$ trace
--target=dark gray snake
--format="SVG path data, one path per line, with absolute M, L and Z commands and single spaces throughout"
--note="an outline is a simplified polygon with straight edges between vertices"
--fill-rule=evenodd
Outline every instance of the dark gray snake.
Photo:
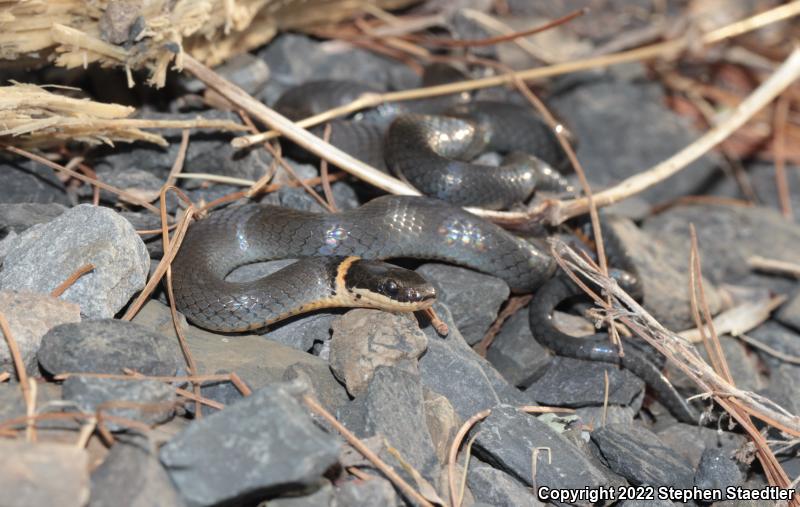
M 278 207 L 249 204 L 218 211 L 189 228 L 179 253 L 172 265 L 176 302 L 181 312 L 193 323 L 212 330 L 231 332 L 259 328 L 295 314 L 329 306 L 359 306 L 414 310 L 409 304 L 430 304 L 431 287 L 416 273 L 380 263 L 369 263 L 349 257 L 354 256 L 369 260 L 405 257 L 442 260 L 494 275 L 506 281 L 513 290 L 529 293 L 550 277 L 555 269 L 552 259 L 534 244 L 516 237 L 499 227 L 461 209 L 432 198 L 384 196 L 371 201 L 358 209 L 336 214 L 317 214 Z M 237 267 L 257 262 L 284 258 L 306 258 L 272 275 L 247 283 L 226 282 L 225 277 Z M 389 291 L 390 281 L 398 291 Z
M 408 182 L 422 193 L 458 205 L 500 210 L 525 201 L 537 190 L 570 192 L 574 190 L 566 179 L 553 168 L 564 167 L 565 158 L 555 135 L 547 124 L 529 108 L 505 102 L 477 101 L 463 103 L 440 99 L 408 103 L 386 104 L 361 116 L 358 121 L 332 121 L 330 142 L 344 151 L 378 168 L 392 172 Z M 362 84 L 345 81 L 312 81 L 287 91 L 275 104 L 275 109 L 291 119 L 298 120 L 351 101 L 364 93 L 376 91 Z M 497 152 L 507 155 L 498 168 L 471 161 L 483 152 Z

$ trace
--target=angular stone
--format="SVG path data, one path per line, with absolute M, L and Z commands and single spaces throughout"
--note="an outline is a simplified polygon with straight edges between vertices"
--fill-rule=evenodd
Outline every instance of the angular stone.
M 348 402 L 349 398 L 345 388 L 335 380 L 330 371 L 322 365 L 313 366 L 307 363 L 298 362 L 288 367 L 283 376 L 283 380 L 290 381 L 301 382 L 328 411 L 335 413 L 338 408 Z
M 333 487 L 329 481 L 324 480 L 321 486 L 315 489 L 308 494 L 296 495 L 272 499 L 267 502 L 268 507 L 317 507 L 336 506 L 333 503 L 334 491 Z
M 678 331 L 694 327 L 691 311 L 690 301 L 688 259 L 683 252 L 670 248 L 666 243 L 669 238 L 665 238 L 663 231 L 655 230 L 651 232 L 641 230 L 630 220 L 617 217 L 608 217 L 606 222 L 622 248 L 630 257 L 638 271 L 642 285 L 644 307 L 661 323 L 667 328 Z M 704 279 L 704 288 L 711 312 L 715 314 L 720 310 L 721 302 L 715 287 L 710 281 Z
M 769 257 L 780 261 L 797 262 L 795 252 L 800 251 L 800 226 L 784 219 L 778 211 L 769 208 L 714 204 L 676 206 L 646 220 L 643 225 L 644 230 L 662 239 L 663 248 L 671 249 L 684 258 L 688 260 L 690 243 L 689 238 L 689 223 L 694 224 L 698 236 L 704 275 L 713 283 L 745 284 L 771 287 L 771 276 L 754 273 L 748 263 L 750 257 L 758 255 L 763 256 L 765 245 L 769 247 Z
M 37 371 L 36 354 L 39 348 L 42 338 L 47 331 L 59 324 L 80 322 L 80 308 L 75 304 L 38 293 L 26 291 L 0 291 L 0 310 L 7 320 L 12 334 L 19 348 L 21 356 L 27 372 L 34 375 Z M 13 362 L 5 339 L 0 345 L 0 370 L 6 371 L 13 370 Z
M 176 396 L 174 388 L 164 382 L 140 379 L 117 379 L 71 376 L 63 384 L 63 398 L 74 403 L 82 412 L 93 413 L 103 405 L 101 413 L 113 416 L 142 422 L 149 425 L 159 424 L 167 421 L 174 415 Z M 112 431 L 123 431 L 129 428 L 123 423 L 108 421 L 105 425 Z M 114 406 L 115 402 L 135 404 L 139 406 Z
M 657 435 L 640 426 L 608 424 L 592 432 L 591 440 L 598 455 L 613 471 L 623 476 L 634 485 L 649 485 L 655 487 L 691 488 L 693 484 L 693 470 L 685 459 L 664 444 Z
M 485 464 L 474 458 L 470 460 L 467 475 L 467 484 L 476 501 L 497 507 L 538 506 L 544 504 L 532 493 L 530 489 L 511 476 L 502 471 Z
M 185 364 L 176 342 L 145 327 L 134 323 L 119 320 L 105 319 L 74 324 L 65 324 L 54 327 L 44 335 L 38 354 L 39 363 L 43 369 L 52 374 L 65 373 L 103 373 L 122 374 L 124 369 L 128 368 L 148 376 L 166 376 L 175 375 Z
M 659 439 L 675 452 L 682 456 L 687 463 L 693 468 L 697 468 L 702 455 L 706 449 L 715 449 L 719 448 L 731 453 L 746 443 L 747 438 L 742 435 L 726 431 L 720 431 L 716 429 L 689 425 L 681 423 L 676 423 L 657 432 Z
M 364 392 L 376 369 L 381 366 L 396 366 L 418 376 L 417 358 L 426 350 L 428 339 L 420 329 L 414 316 L 402 314 L 394 314 L 378 310 L 364 309 L 355 309 L 349 311 L 334 322 L 329 361 L 332 371 L 343 382 L 352 396 L 357 396 Z
M 461 421 L 447 398 L 432 391 L 428 390 L 423 390 L 425 418 L 427 428 L 435 448 L 437 457 L 441 463 L 446 463 L 450 446 L 457 431 L 461 424 Z
M 11 232 L 20 233 L 37 224 L 49 222 L 60 215 L 68 209 L 62 205 L 55 203 L 46 204 L 40 203 L 17 203 L 15 204 L 0 204 L 0 238 Z
M 730 457 L 730 453 L 722 449 L 713 449 L 709 448 L 704 451 L 694 478 L 694 486 L 701 489 L 713 489 L 724 490 L 730 486 L 738 486 L 744 483 L 746 478 L 744 474 L 737 463 Z
M 30 443 L 19 440 L 10 440 L 2 439 L 0 443 L 0 455 L 9 458 L 0 470 L 0 489 L 3 499 L 0 503 L 4 505 L 31 506 L 57 505 L 65 507 L 83 507 L 89 499 L 89 481 L 88 458 L 86 451 L 73 445 L 50 443 Z
M 600 406 L 591 406 L 576 408 L 575 413 L 586 426 L 591 427 L 599 427 L 605 424 L 613 423 L 616 424 L 626 424 L 630 425 L 634 423 L 634 419 L 638 411 L 628 406 L 622 406 L 610 405 L 606 407 Z
M 398 499 L 393 486 L 388 480 L 376 476 L 367 481 L 355 480 L 351 480 L 337 487 L 335 497 L 337 504 L 341 506 L 354 507 L 391 506 L 398 504 Z
M 256 391 L 250 396 L 218 412 L 196 421 L 161 448 L 160 458 L 185 501 L 190 505 L 207 506 L 223 503 L 236 504 L 253 503 L 316 484 L 327 470 L 337 462 L 340 445 L 336 438 L 320 430 L 313 422 L 307 412 L 289 392 L 287 386 L 277 384 Z
M 515 386 L 529 386 L 532 380 L 540 375 L 540 370 L 545 367 L 552 358 L 552 354 L 535 340 L 530 330 L 528 319 L 528 308 L 527 306 L 510 317 L 505 323 L 487 351 L 486 357 L 489 361 L 503 376 L 509 383 Z
M 331 327 L 338 314 L 331 312 L 323 312 L 306 315 L 302 315 L 282 323 L 260 335 L 265 338 L 302 351 L 310 351 L 315 343 L 328 341 L 331 337 Z
M 545 369 L 542 376 L 525 390 L 526 394 L 541 404 L 569 407 L 594 406 L 603 405 L 606 396 L 605 375 L 608 374 L 608 403 L 615 405 L 631 405 L 638 411 L 644 389 L 644 382 L 628 370 L 611 364 L 593 361 L 586 361 L 556 356 Z
M 687 119 L 676 114 L 664 104 L 664 92 L 659 84 L 647 81 L 633 82 L 606 74 L 599 76 L 595 73 L 573 76 L 563 81 L 562 92 L 556 92 L 550 102 L 565 120 L 578 139 L 577 153 L 594 189 L 608 187 L 671 156 L 693 141 L 698 135 Z M 688 169 L 662 182 L 656 187 L 639 194 L 652 204 L 666 202 L 676 198 L 695 193 L 716 168 L 712 157 L 704 157 L 690 165 Z M 603 126 L 604 135 L 596 135 L 599 124 Z M 628 113 L 636 110 L 635 118 Z
M 473 345 L 481 340 L 495 319 L 502 304 L 508 297 L 510 292 L 507 284 L 498 278 L 455 266 L 440 264 L 424 264 L 416 270 L 435 286 L 437 294 L 437 301 L 446 305 L 450 310 L 454 321 L 467 343 Z
M 17 290 L 25 289 L 49 294 L 79 268 L 90 263 L 96 267 L 93 271 L 82 276 L 64 292 L 62 298 L 80 305 L 82 314 L 90 318 L 111 318 L 130 300 L 133 295 L 144 287 L 150 263 L 146 247 L 129 222 L 110 209 L 86 204 L 74 207 L 48 223 L 32 227 L 18 237 L 4 259 L 4 268 L 0 275 L 0 288 Z
M 350 405 L 345 411 L 344 421 L 349 429 L 361 437 L 380 436 L 386 439 L 389 445 L 400 452 L 404 460 L 429 480 L 435 481 L 439 466 L 433 442 L 427 430 L 422 389 L 417 377 L 400 368 L 387 366 L 377 368 L 363 395 Z M 402 468 L 393 456 L 387 454 L 386 459 L 398 470 Z
M 430 325 L 424 330 L 428 338 L 428 349 L 419 361 L 422 382 L 425 387 L 444 396 L 449 400 L 459 417 L 465 420 L 477 413 L 500 403 L 523 405 L 527 403 L 526 396 L 510 385 L 486 360 L 481 357 L 466 344 L 451 316 L 448 307 L 438 303 L 434 306 L 439 316 L 449 328 L 449 336 L 441 338 Z
M 54 171 L 38 163 L 28 160 L 16 160 L 12 161 L 4 160 L 0 162 L 0 174 L 2 174 L 3 183 L 0 187 L 0 203 L 57 203 L 65 205 L 72 205 L 63 183 L 55 176 Z
M 6 421 L 10 419 L 16 419 L 22 421 L 14 428 L 21 429 L 25 428 L 24 419 L 27 413 L 26 406 L 18 383 L 0 383 L 0 421 Z M 69 412 L 75 409 L 64 404 L 62 398 L 62 390 L 61 385 L 51 382 L 37 381 L 37 394 L 36 398 L 37 414 L 48 414 Z M 63 419 L 53 418 L 55 419 L 43 418 L 37 422 L 37 429 L 50 429 L 76 431 L 80 428 L 81 422 L 72 417 Z
M 101 465 L 92 472 L 90 507 L 115 507 L 120 505 L 120 499 L 124 499 L 126 505 L 133 507 L 148 507 L 158 505 L 181 507 L 185 505 L 158 459 L 156 455 L 146 447 L 146 443 L 129 443 L 118 442 L 111 449 Z
M 535 485 L 553 488 L 571 488 L 596 487 L 609 484 L 609 479 L 604 472 L 594 465 L 588 452 L 575 446 L 572 442 L 532 415 L 519 411 L 514 406 L 500 405 L 493 409 L 489 417 L 479 424 L 473 451 L 478 458 L 508 473 L 518 480 L 529 486 L 533 486 L 532 475 L 533 450 L 539 449 L 536 468 Z
M 290 368 L 296 368 L 301 365 L 314 373 L 314 383 L 316 394 L 329 393 L 324 399 L 332 400 L 335 392 L 340 392 L 338 400 L 347 399 L 346 391 L 333 376 L 326 362 L 312 355 L 280 344 L 256 335 L 223 336 L 190 325 L 181 317 L 180 321 L 188 346 L 191 351 L 200 372 L 234 372 L 252 389 L 257 389 L 273 383 L 282 381 Z M 158 301 L 150 300 L 132 321 L 162 334 L 176 344 L 177 340 L 169 308 Z

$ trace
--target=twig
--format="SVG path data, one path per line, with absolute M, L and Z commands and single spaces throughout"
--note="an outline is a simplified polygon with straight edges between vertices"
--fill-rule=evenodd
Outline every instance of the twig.
M 176 179 L 179 173 L 182 171 L 188 147 L 190 131 L 187 129 L 182 130 L 181 142 L 179 148 L 178 153 L 169 173 L 164 186 L 171 186 L 175 185 Z
M 798 356 L 787 354 L 767 345 L 760 341 L 755 339 L 744 333 L 734 335 L 735 337 L 743 341 L 749 345 L 783 361 L 794 364 L 800 365 L 800 356 Z
M 326 159 L 320 159 L 320 176 L 321 178 L 323 191 L 327 202 L 332 212 L 336 212 L 337 210 L 336 204 L 333 195 L 329 179 L 328 168 L 328 163 Z M 323 139 L 327 144 L 329 142 L 331 134 L 331 124 L 327 123 L 324 128 Z
M 485 357 L 489 348 L 505 322 L 509 318 L 529 303 L 533 297 L 532 295 L 525 295 L 521 296 L 515 296 L 511 297 L 490 327 L 486 332 L 480 342 L 472 348 L 482 357 Z
M 50 295 L 55 298 L 59 297 L 81 277 L 86 274 L 94 270 L 95 266 L 91 263 L 87 263 L 79 268 L 53 290 Z
M 777 99 L 774 110 L 773 139 L 775 166 L 775 178 L 781 212 L 785 218 L 792 220 L 793 216 L 789 186 L 786 175 L 786 169 L 785 165 L 786 159 L 786 132 L 788 120 L 788 115 L 790 107 L 790 100 L 784 95 Z
M 303 402 L 315 413 L 324 419 L 330 424 L 359 452 L 366 458 L 391 481 L 411 500 L 425 507 L 433 507 L 433 505 L 419 493 L 400 476 L 387 464 L 351 432 L 346 428 L 331 414 L 309 395 L 303 395 Z
M 800 279 L 800 264 L 757 256 L 751 256 L 747 261 L 749 266 L 758 270 L 771 273 L 786 274 Z
M 686 168 L 689 164 L 723 141 L 744 124 L 755 114 L 769 104 L 800 76 L 800 49 L 795 49 L 779 68 L 755 90 L 723 121 L 685 148 L 668 159 L 645 171 L 630 177 L 610 189 L 600 192 L 594 196 L 598 206 L 607 206 L 643 191 Z M 568 201 L 552 203 L 548 212 L 548 223 L 559 224 L 570 218 L 586 213 L 589 209 L 589 199 L 585 197 Z

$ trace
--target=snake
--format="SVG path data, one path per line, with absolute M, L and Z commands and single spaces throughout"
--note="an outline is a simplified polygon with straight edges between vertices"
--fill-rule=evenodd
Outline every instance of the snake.
M 689 424 L 697 424 L 699 416 L 695 409 L 685 400 L 661 371 L 662 359 L 644 344 L 626 340 L 624 355 L 620 356 L 618 347 L 612 343 L 608 334 L 602 331 L 589 336 L 575 337 L 564 332 L 557 326 L 554 316 L 556 308 L 563 303 L 576 297 L 585 295 L 582 289 L 562 271 L 542 285 L 534 294 L 534 302 L 529 307 L 529 323 L 531 332 L 536 340 L 559 355 L 582 360 L 603 362 L 619 365 L 627 369 L 643 380 L 650 387 L 667 410 L 680 421 Z M 636 300 L 643 300 L 643 286 L 635 263 L 611 228 L 606 225 L 604 242 L 608 256 L 608 262 L 615 267 L 609 269 L 609 275 Z
M 458 95 L 455 99 L 419 100 L 408 103 L 386 103 L 351 120 L 331 121 L 330 143 L 351 155 L 377 168 L 393 174 L 412 185 L 423 194 L 461 206 L 473 206 L 488 209 L 504 209 L 526 201 L 537 190 L 572 193 L 576 190 L 557 169 L 565 167 L 566 159 L 555 134 L 548 124 L 529 108 L 506 102 L 483 100 L 464 102 Z M 285 92 L 273 106 L 276 110 L 294 121 L 350 102 L 367 93 L 378 93 L 367 85 L 343 80 L 308 81 Z M 501 165 L 496 167 L 473 161 L 477 156 L 486 152 L 497 152 L 505 155 Z
M 460 208 L 436 199 L 418 196 L 382 196 L 358 208 L 334 214 L 316 213 L 254 203 L 219 210 L 190 226 L 172 266 L 174 293 L 177 307 L 192 323 L 212 331 L 239 332 L 262 328 L 292 316 L 321 308 L 344 307 L 378 308 L 393 311 L 414 311 L 428 307 L 435 301 L 435 289 L 416 272 L 385 263 L 385 259 L 408 258 L 437 260 L 459 265 L 501 278 L 516 292 L 530 292 L 552 276 L 555 268 L 553 260 L 540 244 L 515 236 L 498 226 Z M 248 282 L 232 282 L 225 279 L 236 268 L 247 264 L 294 257 L 301 260 L 273 274 Z

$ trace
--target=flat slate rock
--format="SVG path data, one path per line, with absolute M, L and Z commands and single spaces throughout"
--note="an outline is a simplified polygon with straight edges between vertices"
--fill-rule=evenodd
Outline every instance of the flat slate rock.
M 109 319 L 104 319 L 56 326 L 46 333 L 42 340 L 38 355 L 39 364 L 46 371 L 52 374 L 65 373 L 101 373 L 122 374 L 124 369 L 128 368 L 148 376 L 171 376 L 183 370 L 185 363 L 176 341 L 157 333 L 146 327 L 131 322 Z
M 658 83 L 622 80 L 609 74 L 601 75 L 592 73 L 573 76 L 565 82 L 564 91 L 555 93 L 550 99 L 551 104 L 565 120 L 580 141 L 577 147 L 577 155 L 582 162 L 593 188 L 608 187 L 671 156 L 695 140 L 698 134 L 687 119 L 676 114 L 665 105 L 663 89 Z M 696 192 L 714 171 L 715 163 L 708 155 L 691 164 L 688 169 L 660 183 L 657 187 L 643 192 L 640 196 L 652 204 L 664 202 Z M 602 126 L 602 134 L 598 134 L 598 126 Z M 579 86 L 573 85 L 579 80 Z
M 540 451 L 537 460 L 535 482 L 537 487 L 543 486 L 551 488 L 594 488 L 610 484 L 610 480 L 604 471 L 596 467 L 588 451 L 577 447 L 572 442 L 532 415 L 519 411 L 514 406 L 500 405 L 492 409 L 492 413 L 475 430 L 478 434 L 472 450 L 478 458 L 508 473 L 526 485 L 532 488 L 532 454 L 536 448 L 548 448 L 550 451 Z
M 454 321 L 467 343 L 473 345 L 481 340 L 496 318 L 500 308 L 510 294 L 508 285 L 501 279 L 464 268 L 434 263 L 421 265 L 417 271 L 435 286 L 437 295 L 437 301 L 446 305 L 450 310 Z
M 324 507 L 329 506 L 336 507 L 333 503 L 334 491 L 332 484 L 328 481 L 324 480 L 321 486 L 317 488 L 312 492 L 308 494 L 287 496 L 272 499 L 267 502 L 267 507 Z
M 18 203 L 8 204 L 0 203 L 0 238 L 11 232 L 20 233 L 35 225 L 48 222 L 57 217 L 67 210 L 66 206 L 56 203 Z
M 788 301 L 783 304 L 773 317 L 783 324 L 790 327 L 796 331 L 800 332 L 800 289 L 797 289 L 792 295 Z
M 417 358 L 424 353 L 428 344 L 428 338 L 420 329 L 416 319 L 411 315 L 390 313 L 378 310 L 366 309 L 353 309 L 333 322 L 333 333 L 330 345 L 329 361 L 331 369 L 340 381 L 344 383 L 352 396 L 358 396 L 366 390 L 376 369 L 381 366 L 396 366 L 418 376 Z
M 628 370 L 612 364 L 593 361 L 588 361 L 556 356 L 545 369 L 542 376 L 525 390 L 525 394 L 530 396 L 532 400 L 544 405 L 570 407 L 595 406 L 604 404 L 605 394 L 605 374 L 608 374 L 608 403 L 614 405 L 631 405 L 638 410 L 644 389 L 644 381 Z
M 750 257 L 758 255 L 763 256 L 768 245 L 768 256 L 776 260 L 797 262 L 796 252 L 800 251 L 800 226 L 783 218 L 777 210 L 761 207 L 747 207 L 717 204 L 698 204 L 673 207 L 644 221 L 643 229 L 662 239 L 663 248 L 672 249 L 678 255 L 689 258 L 689 224 L 694 224 L 698 236 L 704 275 L 713 283 L 745 284 L 771 287 L 770 276 L 754 273 L 747 262 Z
M 701 489 L 713 489 L 724 490 L 730 486 L 739 486 L 743 484 L 746 478 L 739 465 L 731 456 L 731 452 L 721 449 L 710 448 L 705 450 L 702 456 L 694 478 L 694 486 Z
M 0 164 L 0 173 L 2 177 L 3 184 L 0 188 L 0 203 L 59 203 L 67 206 L 71 204 L 70 199 L 63 184 L 55 175 L 54 171 L 38 163 L 28 160 L 16 160 L 12 161 L 2 160 Z
M 89 507 L 118 507 L 122 498 L 126 505 L 133 507 L 147 507 L 160 505 L 174 507 L 183 507 L 185 504 L 177 492 L 166 471 L 158 460 L 157 454 L 149 450 L 146 442 L 129 444 L 119 441 L 112 447 L 100 466 L 91 473 L 91 493 Z
M 88 456 L 87 451 L 74 445 L 50 443 L 30 443 L 18 440 L 10 440 L 2 439 L 0 443 L 0 455 L 8 458 L 0 469 L 0 507 L 57 505 L 61 507 L 83 507 L 89 499 L 89 479 Z
M 446 397 L 450 402 L 458 415 L 464 420 L 483 410 L 501 403 L 523 405 L 528 402 L 528 397 L 509 384 L 493 366 L 469 347 L 464 340 L 453 321 L 447 306 L 437 303 L 435 308 L 439 316 L 448 326 L 450 331 L 447 337 L 441 338 L 430 325 L 424 329 L 428 339 L 428 349 L 419 361 L 422 382 L 425 387 Z
M 251 396 L 216 413 L 195 421 L 161 448 L 160 458 L 187 504 L 195 506 L 209 506 L 224 503 L 241 505 L 260 501 L 311 486 L 317 483 L 325 472 L 337 462 L 340 449 L 339 441 L 317 427 L 304 408 L 287 390 L 287 385 L 275 385 L 256 390 Z
M 404 460 L 430 481 L 435 481 L 440 467 L 432 439 L 427 429 L 422 388 L 418 377 L 400 368 L 387 366 L 377 368 L 363 394 L 347 407 L 340 410 L 341 418 L 348 428 L 361 438 L 380 436 L 386 439 L 389 445 L 401 452 Z M 392 455 L 383 457 L 399 471 L 403 468 Z
M 510 317 L 504 324 L 487 351 L 486 358 L 503 376 L 510 384 L 519 387 L 527 387 L 533 379 L 540 375 L 540 370 L 546 366 L 552 358 L 552 354 L 535 340 L 530 330 L 528 314 L 530 309 L 526 306 Z
M 634 485 L 648 485 L 656 487 L 692 488 L 694 471 L 686 460 L 663 443 L 656 434 L 637 425 L 626 425 L 608 424 L 592 432 L 591 440 L 599 458 L 606 463 L 616 473 L 623 476 Z
M 544 505 L 532 492 L 530 488 L 526 486 L 511 476 L 502 471 L 485 464 L 473 457 L 469 463 L 467 474 L 467 484 L 475 500 L 492 506 L 499 507 L 535 506 Z
M 257 389 L 285 379 L 290 369 L 303 369 L 313 380 L 310 384 L 314 393 L 327 409 L 332 410 L 349 399 L 345 389 L 332 374 L 326 361 L 312 355 L 264 338 L 256 335 L 244 335 L 228 336 L 216 334 L 187 324 L 185 319 L 181 318 L 181 324 L 188 345 L 196 362 L 199 371 L 210 372 L 234 372 L 252 389 Z M 177 343 L 175 332 L 169 308 L 160 302 L 150 300 L 132 321 L 161 333 L 171 341 Z
M 113 317 L 139 291 L 144 288 L 150 265 L 150 261 L 145 245 L 129 222 L 111 209 L 83 204 L 70 209 L 51 221 L 30 228 L 16 238 L 4 259 L 4 267 L 0 274 L 0 289 L 27 290 L 49 294 L 82 266 L 90 263 L 94 265 L 94 270 L 82 276 L 63 293 L 62 298 L 78 304 L 86 317 L 96 319 Z
M 744 445 L 747 440 L 746 436 L 726 431 L 720 431 L 714 428 L 709 428 L 681 423 L 676 423 L 657 432 L 658 437 L 663 443 L 681 456 L 693 468 L 697 468 L 701 458 L 706 449 L 723 449 L 730 453 Z
M 80 308 L 76 304 L 54 298 L 48 295 L 27 291 L 0 291 L 0 308 L 8 322 L 12 334 L 18 346 L 26 371 L 30 374 L 38 373 L 36 354 L 40 346 L 42 338 L 47 331 L 58 325 L 68 323 L 75 323 L 80 321 Z M 0 370 L 8 371 L 12 369 L 13 362 L 7 346 L 4 341 L 0 348 Z
M 175 412 L 176 393 L 173 387 L 161 381 L 141 379 L 118 379 L 71 376 L 62 385 L 64 399 L 73 402 L 83 413 L 93 413 L 103 404 L 110 405 L 103 408 L 103 413 L 152 425 L 163 423 L 171 419 Z M 128 428 L 124 423 L 109 421 L 105 425 L 112 431 L 122 431 Z M 114 402 L 141 404 L 141 406 L 123 407 L 112 406 Z
M 688 259 L 684 252 L 670 248 L 662 230 L 643 231 L 630 220 L 619 217 L 608 217 L 604 220 L 611 232 L 637 268 L 642 285 L 644 307 L 664 326 L 675 331 L 680 331 L 694 327 L 690 302 Z M 720 310 L 721 300 L 714 285 L 707 278 L 704 282 L 704 288 L 711 313 L 715 314 Z

